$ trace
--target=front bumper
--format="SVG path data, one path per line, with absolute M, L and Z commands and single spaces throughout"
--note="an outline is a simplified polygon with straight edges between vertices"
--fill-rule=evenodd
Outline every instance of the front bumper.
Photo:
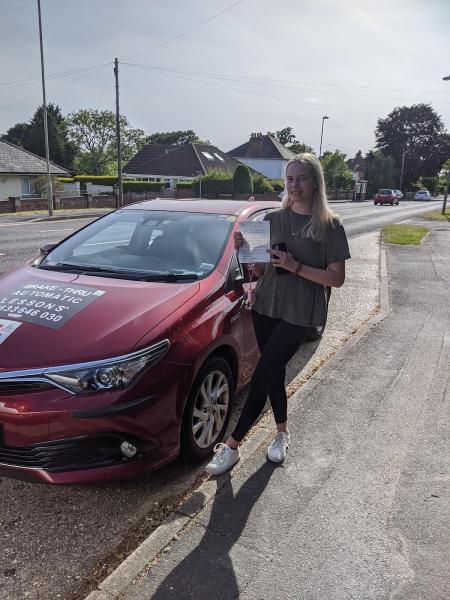
M 60 484 L 69 484 L 134 477 L 160 466 L 176 458 L 179 448 L 182 402 L 186 392 L 183 382 L 187 380 L 187 374 L 178 364 L 176 368 L 163 362 L 159 363 L 158 371 L 151 369 L 132 388 L 116 392 L 107 392 L 91 396 L 67 396 L 63 390 L 45 387 L 32 389 L 20 388 L 0 390 L 0 475 L 32 481 Z M 122 442 L 132 443 L 137 449 L 136 455 L 128 459 L 120 449 Z

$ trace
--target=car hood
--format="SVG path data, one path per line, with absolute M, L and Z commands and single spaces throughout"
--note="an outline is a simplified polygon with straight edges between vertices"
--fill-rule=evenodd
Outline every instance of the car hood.
M 6 274 L 0 278 L 0 371 L 36 368 L 76 363 L 122 355 L 131 351 L 140 339 L 196 294 L 200 288 L 199 282 L 179 283 L 143 282 L 48 271 L 34 268 L 27 265 Z

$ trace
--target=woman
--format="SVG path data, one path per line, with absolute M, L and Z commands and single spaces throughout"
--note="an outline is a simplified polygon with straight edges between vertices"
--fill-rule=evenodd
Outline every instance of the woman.
M 207 473 L 219 475 L 232 468 L 240 459 L 239 446 L 243 438 L 262 411 L 268 394 L 277 427 L 277 434 L 267 451 L 268 459 L 279 464 L 285 459 L 290 440 L 287 424 L 287 397 L 285 387 L 285 366 L 305 340 L 309 327 L 325 324 L 327 313 L 327 287 L 341 287 L 345 279 L 345 260 L 350 257 L 345 231 L 336 214 L 331 211 L 327 202 L 324 178 L 319 160 L 312 154 L 305 153 L 296 156 L 286 164 L 285 191 L 281 209 L 270 213 L 265 218 L 270 221 L 271 239 L 271 263 L 253 265 L 254 272 L 259 277 L 256 288 L 256 297 L 252 309 L 253 324 L 261 356 L 252 378 L 248 398 L 233 433 L 224 444 L 217 444 L 213 458 L 206 468 Z M 236 250 L 244 243 L 241 232 L 235 232 L 234 239 Z M 272 249 L 274 245 L 282 244 L 280 249 Z

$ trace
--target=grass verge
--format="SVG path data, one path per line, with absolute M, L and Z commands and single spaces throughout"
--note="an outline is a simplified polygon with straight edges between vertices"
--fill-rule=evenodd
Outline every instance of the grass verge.
M 442 214 L 441 210 L 439 211 L 434 211 L 427 213 L 425 213 L 422 217 L 429 220 L 445 221 L 450 222 L 450 206 L 446 208 L 445 214 Z
M 426 234 L 428 233 L 429 229 L 425 227 L 413 225 L 402 224 L 400 225 L 387 225 L 383 227 L 383 238 L 384 242 L 388 243 L 406 245 L 419 245 Z

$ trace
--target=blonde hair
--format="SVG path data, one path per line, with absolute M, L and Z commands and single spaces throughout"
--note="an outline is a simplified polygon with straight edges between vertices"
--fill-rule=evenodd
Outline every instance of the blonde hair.
M 287 171 L 292 164 L 299 163 L 305 166 L 308 172 L 312 177 L 316 188 L 313 197 L 311 217 L 302 229 L 302 237 L 310 238 L 316 241 L 324 241 L 329 223 L 334 226 L 334 221 L 340 221 L 339 216 L 330 209 L 327 199 L 325 182 L 322 168 L 320 162 L 316 156 L 310 153 L 303 153 L 295 156 L 286 164 L 285 179 L 285 187 L 282 198 L 282 208 L 285 209 L 292 205 L 292 201 L 289 197 L 286 182 Z

